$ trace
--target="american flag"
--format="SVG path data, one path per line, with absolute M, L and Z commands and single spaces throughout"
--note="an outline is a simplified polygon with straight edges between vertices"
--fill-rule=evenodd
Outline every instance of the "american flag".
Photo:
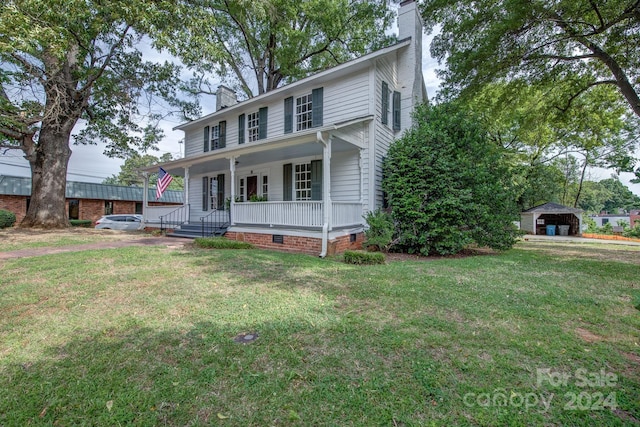
M 171 175 L 167 173 L 164 169 L 160 167 L 158 174 L 158 179 L 156 189 L 156 200 L 160 199 L 163 193 L 171 183 L 173 179 Z

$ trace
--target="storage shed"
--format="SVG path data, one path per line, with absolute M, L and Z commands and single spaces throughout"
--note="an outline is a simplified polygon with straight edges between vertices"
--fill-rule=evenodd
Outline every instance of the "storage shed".
M 547 234 L 556 235 L 575 235 L 580 236 L 582 233 L 582 210 L 568 207 L 555 203 L 547 203 L 542 205 L 531 208 L 521 213 L 521 229 L 529 234 L 538 235 L 543 235 Z

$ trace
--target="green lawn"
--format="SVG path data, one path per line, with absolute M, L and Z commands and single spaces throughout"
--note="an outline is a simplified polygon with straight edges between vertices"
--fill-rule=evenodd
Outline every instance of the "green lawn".
M 256 250 L 213 250 L 137 247 L 0 261 L 0 426 L 49 425 L 287 426 L 550 425 L 638 425 L 640 414 L 640 250 L 628 246 L 577 245 L 526 242 L 504 254 L 391 263 L 379 266 L 353 266 L 329 259 Z M 258 333 L 256 342 L 241 345 L 232 339 L 239 333 Z

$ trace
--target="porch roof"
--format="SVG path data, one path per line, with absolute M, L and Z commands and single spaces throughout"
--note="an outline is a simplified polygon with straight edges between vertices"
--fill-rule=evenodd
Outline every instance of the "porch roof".
M 175 176 L 184 176 L 184 169 L 189 168 L 195 174 L 213 169 L 223 170 L 228 168 L 229 159 L 235 158 L 246 165 L 250 165 L 291 158 L 322 154 L 322 147 L 318 142 L 318 133 L 322 134 L 326 137 L 333 136 L 332 151 L 337 152 L 350 150 L 355 147 L 363 148 L 365 143 L 348 132 L 357 126 L 361 131 L 361 125 L 374 119 L 374 115 L 368 115 L 321 127 L 314 128 L 292 134 L 279 135 L 259 142 L 233 146 L 173 161 L 139 169 L 141 171 L 155 174 L 160 166 L 169 173 Z

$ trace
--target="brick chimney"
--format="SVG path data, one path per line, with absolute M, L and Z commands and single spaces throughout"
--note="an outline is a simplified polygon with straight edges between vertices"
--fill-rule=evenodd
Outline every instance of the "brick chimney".
M 238 102 L 236 94 L 233 90 L 221 84 L 216 91 L 216 112 L 224 108 L 237 104 Z
M 411 114 L 416 104 L 424 102 L 428 102 L 422 71 L 422 51 L 423 21 L 418 9 L 417 4 L 415 0 L 405 0 L 400 3 L 400 7 L 398 11 L 398 40 L 411 39 L 411 44 L 407 49 L 403 49 L 399 54 L 398 75 L 398 85 L 400 86 L 401 98 L 401 118 L 402 128 L 405 129 L 411 126 L 412 118 Z

